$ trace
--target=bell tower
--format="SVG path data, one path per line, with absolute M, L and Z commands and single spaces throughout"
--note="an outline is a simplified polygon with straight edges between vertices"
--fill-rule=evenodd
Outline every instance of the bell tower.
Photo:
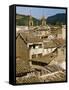
M 42 15 L 41 22 L 41 26 L 46 26 L 45 14 L 44 9 L 43 7 L 42 9 Z
M 41 24 L 42 26 L 46 26 L 46 21 L 44 15 L 41 20 Z
M 33 26 L 33 19 L 31 13 L 31 8 L 30 10 L 29 21 L 29 27 Z
M 33 26 L 33 20 L 31 14 L 29 17 L 29 26 Z

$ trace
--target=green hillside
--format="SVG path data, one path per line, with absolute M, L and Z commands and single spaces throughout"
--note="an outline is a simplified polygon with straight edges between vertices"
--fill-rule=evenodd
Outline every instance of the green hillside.
M 25 25 L 23 26 L 28 25 L 29 19 L 29 14 L 28 16 L 24 15 L 18 15 L 17 13 L 16 18 L 16 25 L 20 25 L 18 26 Z M 33 17 L 32 17 L 34 24 L 34 26 L 38 24 L 37 23 L 39 24 L 39 20 Z
M 58 24 L 60 25 L 61 24 L 66 24 L 66 14 L 62 13 L 61 14 L 57 14 L 53 16 L 48 17 L 47 19 L 47 23 L 50 24 L 55 24 L 53 25 Z
M 66 14 L 62 13 L 61 14 L 57 14 L 53 16 L 51 16 L 46 19 L 46 23 L 49 24 L 54 24 L 52 25 L 58 24 L 58 25 L 62 24 L 66 24 Z M 28 25 L 29 19 L 29 15 L 22 15 L 16 14 L 16 25 L 23 26 L 23 25 L 26 26 Z M 36 19 L 37 18 L 32 17 L 34 24 L 34 26 L 39 25 L 41 24 L 40 20 Z

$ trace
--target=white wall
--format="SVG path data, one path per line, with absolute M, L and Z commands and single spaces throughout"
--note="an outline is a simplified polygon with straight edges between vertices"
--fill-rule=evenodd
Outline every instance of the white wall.
M 56 48 L 46 48 L 48 49 L 41 48 L 37 47 L 39 48 L 34 48 L 36 49 L 32 48 L 29 50 L 29 56 L 31 60 L 32 56 L 32 55 L 37 54 L 35 55 L 40 54 L 42 53 L 42 55 L 46 55 L 54 51 Z
M 44 55 L 48 54 L 54 51 L 56 48 L 47 48 L 49 49 L 44 49 L 43 54 Z
M 23 31 L 28 30 L 28 26 L 16 26 L 16 31 L 23 30 Z
M 29 54 L 30 60 L 32 57 L 32 55 L 37 54 L 35 55 L 42 53 L 43 53 L 43 49 L 41 48 L 37 48 L 33 49 L 30 49 Z
M 36 49 L 31 49 L 30 52 L 31 55 L 36 54 L 38 54 L 43 53 L 43 49 L 41 48 L 34 48 Z
M 8 79 L 9 75 L 8 77 L 9 71 L 9 50 L 8 52 L 9 48 L 9 8 L 8 6 L 12 4 L 26 4 L 39 5 L 52 6 L 69 7 L 69 0 L 0 0 L 0 90 L 68 90 L 69 88 L 69 82 L 67 83 L 63 83 L 49 84 L 45 84 L 41 85 L 43 84 L 33 85 L 26 85 L 22 86 L 24 85 L 18 86 L 12 86 L 8 84 Z M 68 77 L 69 75 L 69 67 L 68 68 Z M 68 34 L 68 39 L 69 37 L 69 32 Z M 69 46 L 69 42 L 68 40 L 68 44 Z M 69 65 L 69 61 L 68 64 Z M 69 9 L 68 10 L 69 12 Z M 69 19 L 68 20 L 69 22 Z M 69 27 L 69 24 L 68 25 Z M 69 51 L 69 48 L 68 49 Z M 68 79 L 69 81 L 69 78 Z

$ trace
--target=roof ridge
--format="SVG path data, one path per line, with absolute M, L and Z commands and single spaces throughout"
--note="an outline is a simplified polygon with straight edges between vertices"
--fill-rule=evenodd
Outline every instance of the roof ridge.
M 27 44 L 27 42 L 23 36 L 22 36 L 20 32 L 17 37 L 20 36 L 20 38 L 25 42 L 23 43 Z

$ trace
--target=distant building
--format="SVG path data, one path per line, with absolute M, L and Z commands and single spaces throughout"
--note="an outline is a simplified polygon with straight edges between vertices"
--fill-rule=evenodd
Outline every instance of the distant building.
M 33 20 L 31 14 L 29 17 L 29 27 L 32 26 L 33 26 Z
M 42 26 L 46 26 L 46 21 L 44 15 L 41 19 L 41 24 Z

